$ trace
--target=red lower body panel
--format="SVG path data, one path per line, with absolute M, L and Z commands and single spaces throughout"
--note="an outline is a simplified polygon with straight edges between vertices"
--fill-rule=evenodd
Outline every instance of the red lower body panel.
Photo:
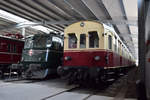
M 19 54 L 15 55 L 17 54 L 0 54 L 0 64 L 11 64 L 16 63 L 21 60 L 21 54 L 17 55 Z
M 78 67 L 78 66 L 82 67 L 80 66 L 93 67 L 113 67 L 126 66 L 130 65 L 131 62 L 130 62 L 126 59 L 115 53 L 108 51 L 102 50 L 104 51 L 100 50 L 98 51 L 65 51 L 64 54 L 64 66 L 74 66 Z M 95 57 L 98 56 L 101 58 L 99 60 L 95 60 Z M 66 60 L 65 57 L 70 57 L 70 60 Z

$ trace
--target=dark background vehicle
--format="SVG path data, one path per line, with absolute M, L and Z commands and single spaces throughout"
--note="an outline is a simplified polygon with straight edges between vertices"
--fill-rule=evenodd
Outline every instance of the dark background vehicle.
M 61 62 L 61 58 L 63 55 L 63 42 L 62 37 L 53 33 L 49 33 L 51 34 L 36 34 L 33 36 L 26 38 L 25 44 L 22 55 L 22 59 L 21 62 L 16 66 L 19 66 L 23 68 L 23 76 L 26 78 L 31 78 L 42 79 L 47 77 L 52 74 L 56 74 L 57 67 L 61 65 L 62 61 Z

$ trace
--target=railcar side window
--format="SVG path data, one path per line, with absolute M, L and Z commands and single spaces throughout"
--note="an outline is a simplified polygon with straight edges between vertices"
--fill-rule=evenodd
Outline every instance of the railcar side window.
M 111 49 L 112 49 L 112 39 L 111 35 L 108 35 L 108 48 Z
M 115 48 L 116 53 L 117 51 L 117 38 L 115 36 L 115 47 L 114 45 Z
M 122 56 L 124 56 L 124 47 L 122 50 Z
M 73 34 L 69 34 L 68 43 L 68 47 L 71 48 L 77 48 L 77 38 L 74 32 Z
M 121 48 L 121 43 L 122 42 L 118 41 L 118 47 L 119 45 L 118 50 L 118 54 L 120 54 Z
M 89 32 L 89 48 L 98 48 L 99 46 L 99 40 L 98 33 L 95 31 L 91 32 Z
M 80 34 L 80 48 L 86 48 L 86 34 Z

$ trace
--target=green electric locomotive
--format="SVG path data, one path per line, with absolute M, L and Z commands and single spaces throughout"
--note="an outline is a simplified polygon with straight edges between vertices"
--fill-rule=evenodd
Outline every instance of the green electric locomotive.
M 63 48 L 63 41 L 62 36 L 50 33 L 51 34 L 36 34 L 33 36 L 27 37 L 25 43 L 24 50 L 23 48 L 22 58 L 20 63 L 19 66 L 23 68 L 23 72 L 22 73 L 23 77 L 33 79 L 43 79 L 53 74 L 56 74 L 57 72 L 57 67 L 61 65 L 62 64 Z

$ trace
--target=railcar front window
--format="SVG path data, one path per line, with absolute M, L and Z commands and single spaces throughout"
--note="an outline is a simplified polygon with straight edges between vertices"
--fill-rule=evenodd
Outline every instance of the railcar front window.
M 86 48 L 86 34 L 80 34 L 80 48 Z
M 112 38 L 109 34 L 108 39 L 108 48 L 111 49 L 112 49 Z
M 68 43 L 68 47 L 71 48 L 77 48 L 77 38 L 75 34 L 73 33 L 74 34 L 69 34 Z
M 89 32 L 89 48 L 98 48 L 99 46 L 99 40 L 98 33 L 95 31 L 91 32 Z

